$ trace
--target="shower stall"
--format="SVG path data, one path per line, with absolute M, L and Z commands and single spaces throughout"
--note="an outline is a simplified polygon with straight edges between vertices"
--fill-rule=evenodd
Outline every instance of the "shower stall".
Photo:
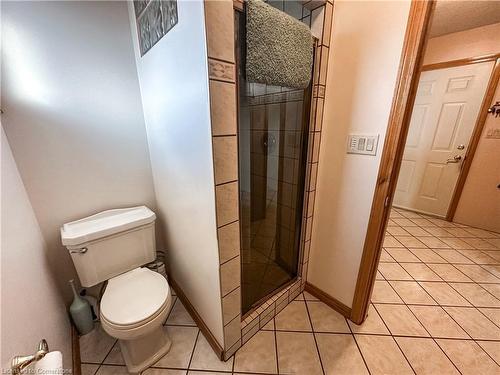
M 238 67 L 238 151 L 241 260 L 241 291 L 242 315 L 247 314 L 267 300 L 270 296 L 294 281 L 298 274 L 300 240 L 302 225 L 304 194 L 311 99 L 311 84 L 305 89 L 298 89 L 247 82 L 245 74 L 245 16 L 241 13 L 236 15 L 236 60 Z

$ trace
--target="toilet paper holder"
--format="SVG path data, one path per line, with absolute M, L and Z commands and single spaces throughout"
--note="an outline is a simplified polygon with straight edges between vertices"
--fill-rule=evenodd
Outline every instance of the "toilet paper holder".
M 21 356 L 16 356 L 12 358 L 11 363 L 11 373 L 15 375 L 20 374 L 22 370 L 28 366 L 32 363 L 36 362 L 43 358 L 49 351 L 48 345 L 45 339 L 42 339 L 39 343 L 37 347 L 37 351 L 33 355 Z

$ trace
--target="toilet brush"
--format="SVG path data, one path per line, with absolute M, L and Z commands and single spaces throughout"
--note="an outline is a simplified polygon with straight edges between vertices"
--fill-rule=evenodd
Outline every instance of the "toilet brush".
M 72 289 L 74 297 L 71 305 L 69 310 L 72 319 L 78 331 L 82 336 L 90 332 L 94 327 L 90 305 L 88 301 L 79 296 L 77 292 L 74 284 L 74 280 L 69 280 L 69 283 Z

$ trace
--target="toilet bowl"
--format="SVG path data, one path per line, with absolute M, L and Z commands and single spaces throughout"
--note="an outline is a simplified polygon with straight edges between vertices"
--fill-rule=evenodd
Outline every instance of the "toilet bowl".
M 68 249 L 83 287 L 90 287 L 106 281 L 108 282 L 100 302 L 100 316 L 102 327 L 109 335 L 118 339 L 128 371 L 132 373 L 141 372 L 153 364 L 169 351 L 171 342 L 164 329 L 163 324 L 172 305 L 172 299 L 168 282 L 162 274 L 140 267 L 156 259 L 155 232 L 154 227 L 156 215 L 145 206 L 109 210 L 78 220 L 64 224 L 61 229 L 62 244 Z
M 139 373 L 153 364 L 169 351 L 171 342 L 163 328 L 163 324 L 171 308 L 172 298 L 167 280 L 160 274 L 145 268 L 137 268 L 110 279 L 101 300 L 100 309 L 101 326 L 109 335 L 118 339 L 123 357 L 130 373 Z

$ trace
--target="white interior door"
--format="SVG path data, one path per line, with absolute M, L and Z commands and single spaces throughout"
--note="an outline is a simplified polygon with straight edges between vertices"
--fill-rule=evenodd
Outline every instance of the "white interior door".
M 419 84 L 394 199 L 395 206 L 444 217 L 448 209 L 482 102 L 494 62 L 486 62 L 456 67 L 422 72 Z

